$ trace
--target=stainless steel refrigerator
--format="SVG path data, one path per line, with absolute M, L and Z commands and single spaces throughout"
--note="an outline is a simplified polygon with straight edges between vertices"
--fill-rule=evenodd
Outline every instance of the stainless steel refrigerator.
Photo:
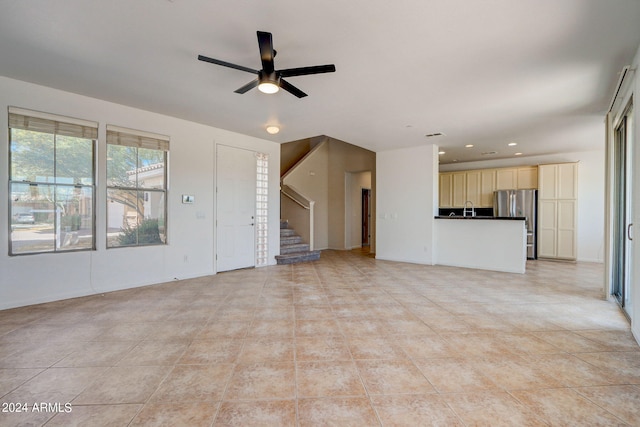
M 499 190 L 494 192 L 494 217 L 525 217 L 525 224 L 527 232 L 527 259 L 537 259 L 537 190 Z

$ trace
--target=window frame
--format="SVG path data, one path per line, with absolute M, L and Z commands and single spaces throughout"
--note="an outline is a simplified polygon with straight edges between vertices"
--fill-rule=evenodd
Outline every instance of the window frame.
M 7 161 L 8 181 L 8 192 L 9 202 L 7 208 L 8 214 L 7 218 L 8 236 L 8 255 L 12 257 L 45 254 L 69 253 L 73 252 L 96 251 L 96 218 L 97 166 L 98 122 L 64 116 L 9 106 L 7 111 L 8 123 L 7 129 L 8 151 Z M 91 243 L 89 247 L 84 247 L 65 249 L 58 247 L 59 242 L 54 234 L 53 246 L 52 250 L 43 250 L 20 252 L 14 252 L 15 243 L 13 237 L 13 205 L 12 190 L 15 185 L 26 185 L 30 187 L 51 187 L 54 195 L 54 201 L 57 196 L 59 188 L 90 190 L 91 194 L 91 228 Z M 27 179 L 15 180 L 13 174 L 13 129 L 21 129 L 29 131 L 52 135 L 54 143 L 52 160 L 54 165 L 53 182 L 32 181 Z M 57 182 L 57 153 L 56 136 L 70 136 L 91 141 L 91 184 Z M 48 121 L 56 123 L 55 127 L 62 125 L 81 126 L 95 130 L 90 137 L 69 135 L 61 132 L 50 132 L 22 127 L 12 127 L 12 116 L 17 117 L 22 116 L 23 118 Z M 57 224 L 58 219 L 56 214 L 53 221 L 54 230 L 62 226 Z
M 106 233 L 105 245 L 108 250 L 112 249 L 144 247 L 161 246 L 165 246 L 169 244 L 168 232 L 168 199 L 169 190 L 168 186 L 169 140 L 168 136 L 142 131 L 130 129 L 108 124 L 107 127 L 106 150 L 108 155 L 110 145 L 117 146 L 125 146 L 135 148 L 136 152 L 136 186 L 123 186 L 111 185 L 109 181 L 109 161 L 105 164 L 106 180 L 106 187 L 105 196 L 106 204 L 105 213 L 106 225 L 105 229 Z M 164 239 L 157 243 L 145 243 L 127 244 L 114 246 L 109 244 L 109 205 L 110 201 L 109 194 L 110 190 L 135 192 L 139 194 L 152 193 L 162 193 L 163 203 L 162 217 L 164 224 Z M 140 158 L 139 151 L 141 148 L 155 150 L 163 152 L 163 180 L 162 188 L 144 187 L 139 186 L 138 177 L 139 170 L 144 166 L 139 166 L 138 162 Z M 126 143 L 109 143 L 114 138 L 118 138 L 121 136 L 129 141 Z M 149 142 L 154 143 L 154 141 L 158 143 L 158 147 L 151 147 L 147 146 Z M 136 139 L 140 140 L 138 144 L 131 142 Z M 145 197 L 141 198 L 144 202 Z

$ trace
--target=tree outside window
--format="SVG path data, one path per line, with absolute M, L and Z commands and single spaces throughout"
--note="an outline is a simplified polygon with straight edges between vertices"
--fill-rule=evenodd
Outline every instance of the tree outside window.
M 11 234 L 9 243 L 11 255 L 95 249 L 94 226 L 94 158 L 97 135 L 97 123 L 9 107 L 10 161 L 10 212 Z
M 107 131 L 107 247 L 140 246 L 166 244 L 166 162 L 168 147 L 168 139 L 146 133 L 108 126 Z

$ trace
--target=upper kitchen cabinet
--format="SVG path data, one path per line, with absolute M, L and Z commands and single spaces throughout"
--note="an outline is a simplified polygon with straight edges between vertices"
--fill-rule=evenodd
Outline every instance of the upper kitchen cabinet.
M 466 172 L 445 172 L 439 174 L 439 206 L 444 208 L 459 207 L 463 207 L 466 200 L 467 200 L 466 181 Z
M 489 208 L 493 206 L 493 192 L 495 191 L 496 181 L 496 171 L 493 169 L 486 169 L 482 170 L 474 170 L 466 171 L 466 200 L 472 202 L 475 207 L 485 208 Z
M 515 189 L 517 188 L 517 179 L 518 175 L 517 172 L 517 168 L 502 168 L 496 170 L 496 190 Z
M 578 163 L 565 163 L 561 164 L 558 164 L 558 199 L 577 199 L 577 185 L 578 181 L 577 177 L 578 169 Z
M 530 166 L 528 167 L 521 167 L 517 168 L 517 189 L 538 189 L 538 166 Z
M 496 190 L 515 189 L 536 189 L 538 185 L 538 171 L 537 166 L 525 166 L 527 167 L 504 168 L 496 169 Z
M 439 173 L 439 206 L 444 208 L 453 207 L 453 199 L 452 176 L 453 174 L 449 172 Z
M 470 170 L 451 172 L 443 172 L 439 174 L 439 206 L 443 208 L 463 208 L 466 201 L 472 202 L 474 206 L 488 208 L 493 207 L 493 191 L 504 189 L 536 189 L 538 182 L 538 171 L 537 166 L 526 166 L 524 167 Z
M 480 207 L 493 207 L 493 194 L 496 188 L 496 170 L 492 169 L 486 169 L 484 170 L 480 170 L 481 184 L 481 188 Z
M 452 175 L 452 187 L 453 191 L 452 193 L 453 203 L 453 207 L 463 207 L 467 199 L 466 182 L 466 172 L 453 172 Z
M 578 163 L 562 163 L 560 164 L 554 164 L 540 165 L 538 173 L 539 199 L 577 199 L 577 173 Z

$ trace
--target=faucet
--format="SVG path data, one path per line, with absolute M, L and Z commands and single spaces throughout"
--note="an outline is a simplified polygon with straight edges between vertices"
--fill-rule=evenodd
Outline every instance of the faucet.
M 474 217 L 476 216 L 473 202 L 469 201 L 464 202 L 463 215 L 465 218 L 467 215 L 467 210 L 468 212 L 467 205 L 469 204 L 471 205 L 470 212 L 472 217 Z

